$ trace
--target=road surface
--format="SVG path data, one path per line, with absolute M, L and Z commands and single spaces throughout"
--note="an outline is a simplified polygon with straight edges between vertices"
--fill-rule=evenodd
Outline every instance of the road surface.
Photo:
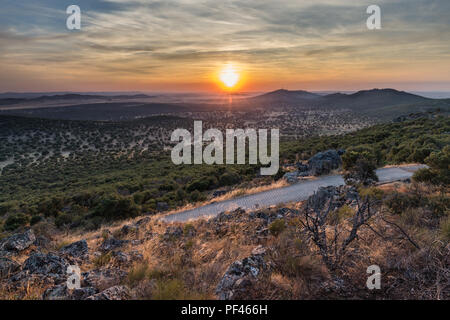
M 321 187 L 344 185 L 344 181 L 341 175 L 330 175 L 311 180 L 303 181 L 286 187 L 275 189 L 227 200 L 180 212 L 174 213 L 161 218 L 168 222 L 182 222 L 203 217 L 212 217 L 222 212 L 234 210 L 240 208 L 251 211 L 257 209 L 285 203 L 302 201 L 305 200 Z M 376 171 L 380 183 L 386 183 L 404 180 L 412 177 L 413 173 L 424 166 L 418 165 L 410 165 L 409 166 L 382 168 Z

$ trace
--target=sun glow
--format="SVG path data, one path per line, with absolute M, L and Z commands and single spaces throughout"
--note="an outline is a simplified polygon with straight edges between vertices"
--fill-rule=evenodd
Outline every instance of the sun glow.
M 233 65 L 228 65 L 220 71 L 219 76 L 220 81 L 221 81 L 226 88 L 231 89 L 236 86 L 240 79 L 240 75 L 239 74 Z

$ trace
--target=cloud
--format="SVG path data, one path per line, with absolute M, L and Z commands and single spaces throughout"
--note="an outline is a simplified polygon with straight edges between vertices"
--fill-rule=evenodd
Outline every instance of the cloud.
M 65 2 L 57 0 L 43 0 L 39 5 L 17 1 L 7 1 L 0 15 L 0 60 L 11 68 L 16 67 L 20 74 L 38 74 L 44 72 L 58 79 L 80 81 L 84 78 L 100 79 L 114 75 L 117 81 L 135 81 L 154 83 L 159 81 L 168 82 L 171 78 L 188 82 L 208 81 L 217 68 L 230 61 L 240 65 L 259 81 L 262 74 L 277 75 L 281 80 L 292 81 L 300 73 L 304 79 L 348 77 L 361 78 L 362 73 L 380 80 L 390 72 L 397 72 L 399 77 L 427 73 L 431 76 L 437 69 L 437 62 L 441 60 L 441 67 L 449 66 L 450 32 L 448 16 L 450 5 L 449 0 L 377 0 L 382 9 L 382 31 L 369 31 L 365 26 L 367 15 L 365 10 L 372 1 L 319 0 L 315 1 L 285 0 L 231 0 L 227 1 L 165 0 L 154 1 L 130 0 L 76 1 L 82 11 L 82 30 L 74 32 L 65 29 Z M 406 71 L 405 64 L 417 66 L 417 70 Z M 0 79 L 0 90 L 7 85 L 6 79 Z

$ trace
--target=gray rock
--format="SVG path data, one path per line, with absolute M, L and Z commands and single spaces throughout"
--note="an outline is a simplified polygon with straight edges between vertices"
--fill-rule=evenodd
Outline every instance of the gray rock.
M 52 253 L 45 254 L 43 253 L 34 253 L 25 261 L 22 269 L 27 272 L 31 274 L 52 275 L 66 275 L 67 269 L 69 265 L 65 259 L 58 256 Z
M 181 227 L 177 226 L 178 227 L 169 227 L 167 228 L 165 233 L 163 236 L 164 240 L 167 241 L 179 239 L 183 234 L 183 230 Z
M 86 240 L 82 240 L 78 241 L 63 247 L 60 251 L 62 254 L 76 258 L 87 258 L 89 251 L 88 245 Z
M 30 229 L 23 233 L 17 234 L 16 234 L 6 239 L 3 243 L 1 247 L 2 250 L 19 252 L 20 251 L 27 249 L 29 247 L 35 242 L 36 238 L 33 231 Z
M 245 293 L 253 284 L 265 272 L 269 271 L 269 266 L 265 263 L 264 258 L 266 251 L 261 245 L 255 248 L 250 256 L 242 260 L 233 262 L 227 270 L 216 288 L 216 293 L 219 299 L 222 300 L 241 299 L 245 297 Z
M 0 278 L 4 278 L 9 276 L 13 274 L 20 269 L 20 264 L 10 259 L 6 258 L 0 258 Z
M 97 269 L 82 273 L 81 283 L 82 287 L 107 288 L 119 284 L 126 278 L 127 274 L 126 272 L 118 268 L 108 268 L 106 269 Z
M 84 300 L 90 296 L 95 295 L 93 294 L 99 293 L 97 289 L 90 287 L 86 287 L 77 289 L 69 290 L 65 283 L 50 288 L 45 291 L 42 297 L 43 300 Z
M 138 227 L 139 227 L 143 226 L 147 224 L 151 221 L 151 218 L 147 217 L 145 217 L 139 220 L 134 224 Z
M 86 299 L 88 300 L 126 300 L 130 298 L 130 291 L 128 287 L 126 286 L 121 285 L 119 286 L 115 286 L 107 289 L 97 294 L 91 296 Z
M 308 169 L 310 174 L 317 176 L 330 173 L 332 170 L 337 169 L 341 166 L 342 162 L 341 158 L 337 150 L 328 150 L 323 152 L 319 152 L 308 160 Z
M 129 242 L 128 240 L 121 240 L 113 238 L 108 238 L 110 239 L 107 239 L 101 244 L 100 249 L 103 252 L 113 251 L 114 250 L 122 247 L 130 243 Z
M 295 172 L 286 172 L 288 173 L 284 174 L 283 179 L 284 179 L 289 183 L 294 183 L 298 182 L 299 172 L 297 171 L 293 171 Z

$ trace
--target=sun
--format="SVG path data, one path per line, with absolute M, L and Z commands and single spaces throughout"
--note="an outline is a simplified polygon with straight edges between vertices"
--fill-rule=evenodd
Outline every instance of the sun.
M 226 88 L 231 89 L 236 86 L 240 79 L 240 76 L 236 70 L 232 65 L 228 65 L 220 71 L 219 76 L 220 81 L 224 84 Z

